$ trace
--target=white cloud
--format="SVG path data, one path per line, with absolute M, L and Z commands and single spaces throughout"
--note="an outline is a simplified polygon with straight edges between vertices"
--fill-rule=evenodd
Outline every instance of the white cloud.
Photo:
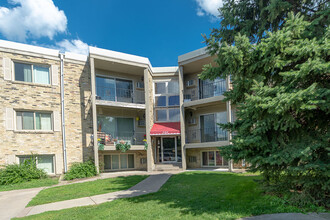
M 219 14 L 218 9 L 223 6 L 223 4 L 222 0 L 194 0 L 197 2 L 198 6 L 197 11 L 197 15 L 200 16 L 208 15 L 213 17 L 217 17 Z
M 81 54 L 88 55 L 88 51 L 89 51 L 88 46 L 89 45 L 78 39 L 74 40 L 70 40 L 66 39 L 62 41 L 55 44 L 60 48 L 58 49 L 69 52 Z
M 24 42 L 29 38 L 34 38 L 47 37 L 51 40 L 58 33 L 62 33 L 66 31 L 67 27 L 67 19 L 65 15 L 64 11 L 58 9 L 54 4 L 52 0 L 9 0 L 7 1 L 15 6 L 12 8 L 0 7 L 0 31 L 7 39 L 12 40 L 16 40 Z

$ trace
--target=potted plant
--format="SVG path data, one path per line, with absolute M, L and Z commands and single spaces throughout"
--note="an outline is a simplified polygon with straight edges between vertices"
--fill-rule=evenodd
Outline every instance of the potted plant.
M 124 141 L 124 140 L 120 140 L 118 144 L 116 144 L 116 150 L 119 150 L 124 153 L 124 152 L 128 151 L 131 147 L 131 145 L 127 142 Z

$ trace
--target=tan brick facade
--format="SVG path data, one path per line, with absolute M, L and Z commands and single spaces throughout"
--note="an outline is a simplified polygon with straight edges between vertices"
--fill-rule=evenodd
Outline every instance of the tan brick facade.
M 55 174 L 59 174 L 63 172 L 63 156 L 61 124 L 61 107 L 60 84 L 60 59 L 57 57 L 43 58 L 39 55 L 23 55 L 18 53 L 0 52 L 0 87 L 1 91 L 0 100 L 1 105 L 0 112 L 0 166 L 19 162 L 19 156 L 35 154 L 38 155 L 50 155 L 54 156 L 54 164 Z M 65 61 L 64 70 L 65 115 L 66 127 L 67 157 L 69 166 L 74 162 L 79 162 L 92 156 L 91 149 L 91 136 L 92 132 L 91 128 L 90 105 L 90 75 L 88 63 L 81 63 Z M 30 64 L 40 64 L 50 66 L 48 67 L 56 66 L 57 73 L 51 73 L 58 78 L 56 80 L 51 78 L 57 84 L 44 85 L 33 83 L 15 81 L 14 77 L 13 62 L 20 62 Z M 15 120 L 15 111 L 46 111 L 52 113 L 52 119 L 53 131 L 20 131 L 16 129 Z M 11 73 L 12 71 L 11 79 L 5 79 L 4 72 L 4 59 L 10 60 L 12 66 Z M 13 129 L 6 128 L 6 123 L 8 123 L 7 113 L 8 109 L 12 110 L 12 121 Z

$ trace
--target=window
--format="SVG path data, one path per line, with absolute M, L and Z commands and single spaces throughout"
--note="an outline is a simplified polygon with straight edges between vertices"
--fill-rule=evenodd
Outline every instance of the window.
M 25 155 L 23 156 L 18 156 L 19 160 L 19 164 L 23 164 L 26 160 L 34 159 L 36 164 L 37 168 L 42 169 L 48 173 L 49 174 L 55 173 L 54 172 L 54 155 Z
M 16 111 L 16 130 L 38 130 L 51 131 L 52 129 L 52 115 L 51 113 L 41 112 L 36 112 L 20 111 Z
M 155 98 L 156 102 L 157 103 L 155 103 L 157 107 L 165 107 L 166 105 L 166 96 L 160 96 Z
M 202 166 L 216 167 L 227 166 L 228 166 L 228 161 L 226 160 L 221 156 L 219 151 L 204 151 L 206 152 L 202 152 Z
M 105 100 L 110 101 L 126 102 L 131 103 L 133 102 L 133 84 L 131 80 L 126 80 L 111 78 L 105 77 L 101 77 L 97 76 L 96 79 L 96 87 L 97 99 Z
M 218 113 L 203 115 L 200 116 L 200 126 L 201 138 L 201 142 L 223 141 L 227 140 L 227 131 L 220 128 L 219 123 L 223 124 L 227 123 L 227 113 L 225 112 L 218 112 Z
M 222 94 L 226 91 L 226 81 L 225 79 L 217 78 L 213 81 L 209 80 L 200 80 L 200 84 L 199 82 L 200 88 L 200 97 L 201 99 L 206 98 L 223 95 Z
M 179 121 L 180 119 L 180 110 L 178 109 L 169 109 L 169 120 L 172 121 Z
M 134 154 L 114 154 L 110 155 L 104 155 L 104 169 L 107 170 L 111 170 L 128 169 L 132 169 L 135 167 L 134 164 Z
M 178 107 L 180 105 L 179 90 L 179 85 L 177 80 L 171 80 L 173 81 L 161 82 L 155 82 L 155 108 L 156 116 L 155 114 L 156 121 L 160 122 L 171 121 L 179 121 L 180 119 L 180 111 Z
M 156 117 L 157 121 L 166 121 L 167 119 L 167 111 L 166 109 L 164 110 L 156 110 Z
M 111 139 L 117 139 L 118 141 L 123 140 L 132 144 L 136 144 L 135 143 L 134 118 L 117 118 L 109 116 L 104 116 L 100 115 L 97 117 L 98 129 L 99 132 L 103 132 L 109 135 Z M 142 141 L 143 139 L 141 140 L 136 140 L 138 141 Z
M 15 81 L 19 81 L 30 82 L 42 84 L 50 84 L 50 75 L 49 66 L 45 66 L 33 64 L 29 64 L 14 62 Z

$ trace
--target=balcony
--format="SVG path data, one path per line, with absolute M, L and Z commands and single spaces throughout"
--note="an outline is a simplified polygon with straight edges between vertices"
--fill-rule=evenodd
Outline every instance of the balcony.
M 102 144 L 106 146 L 116 146 L 114 145 L 120 142 L 118 141 L 123 141 L 127 142 L 132 145 L 144 145 L 145 134 L 147 133 L 143 132 L 130 132 L 120 131 L 116 131 L 114 132 L 108 133 L 102 132 L 98 132 L 98 140 L 99 144 Z
M 145 109 L 145 94 L 144 90 L 135 90 L 131 89 L 115 88 L 117 89 L 106 87 L 97 87 L 96 103 L 97 105 L 110 106 L 124 107 L 141 109 Z
M 207 81 L 201 81 L 199 87 L 188 87 L 185 89 L 184 98 L 184 106 L 187 107 L 194 105 L 202 105 L 209 102 L 219 101 L 223 99 L 223 95 L 226 90 L 226 80 L 220 79 L 218 80 L 213 82 Z
M 191 129 L 186 131 L 186 142 L 187 144 L 196 143 L 217 142 L 220 141 L 228 141 L 228 138 L 227 131 L 220 129 L 221 128 L 209 127 L 211 128 L 195 129 Z

